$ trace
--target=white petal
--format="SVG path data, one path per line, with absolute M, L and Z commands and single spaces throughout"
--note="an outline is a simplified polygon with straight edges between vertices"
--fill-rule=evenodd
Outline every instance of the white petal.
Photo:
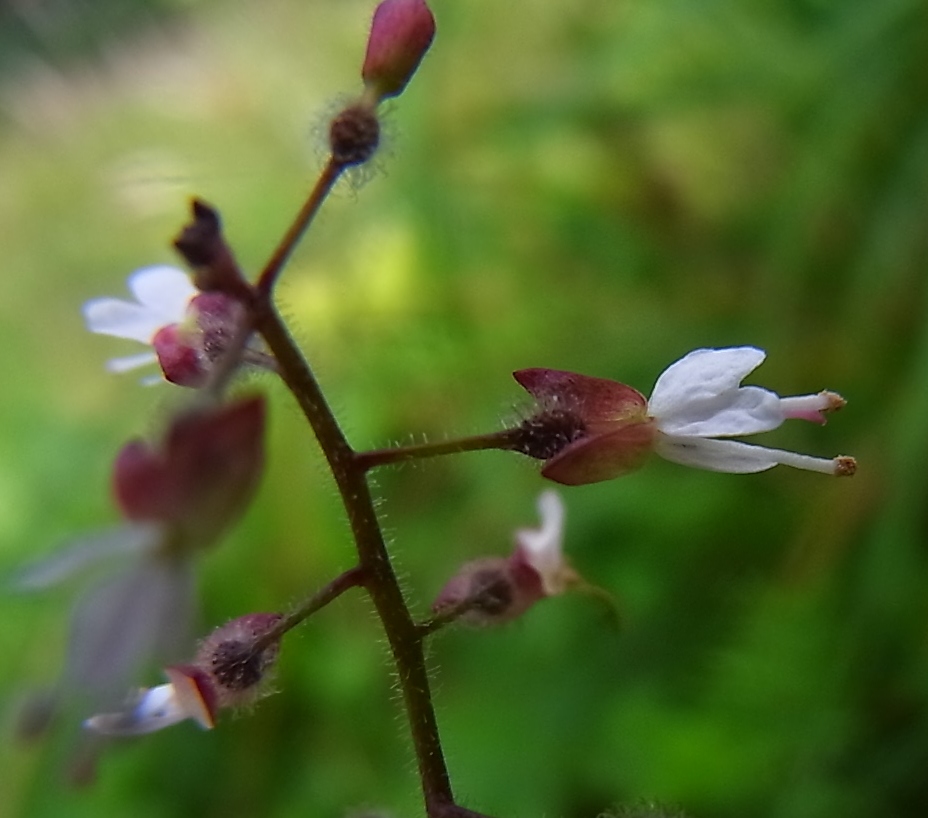
M 562 552 L 562 544 L 565 514 L 565 506 L 559 494 L 552 490 L 546 490 L 539 496 L 537 505 L 541 520 L 541 527 L 537 529 L 520 529 L 515 534 L 518 548 L 522 551 L 527 562 L 539 573 L 546 595 L 555 595 L 564 591 L 565 563 Z
M 130 524 L 69 543 L 57 553 L 23 569 L 13 577 L 10 586 L 12 590 L 29 591 L 45 589 L 78 574 L 84 569 L 100 562 L 126 555 L 136 555 L 151 550 L 160 543 L 161 532 L 160 527 L 148 524 Z
M 748 435 L 771 430 L 781 425 L 786 418 L 778 394 L 759 387 L 748 386 L 738 388 L 708 399 L 692 400 L 656 417 L 657 427 L 663 432 L 673 435 L 707 437 L 724 437 Z
M 669 415 L 689 403 L 696 401 L 705 401 L 737 388 L 743 378 L 761 364 L 765 357 L 764 351 L 753 347 L 736 347 L 721 349 L 697 349 L 671 365 L 659 376 L 649 400 L 649 413 L 656 417 Z
M 181 322 L 185 316 L 188 303 L 198 292 L 192 283 L 189 275 L 180 269 L 165 265 L 160 265 L 140 269 L 132 274 L 128 281 L 129 288 L 142 305 L 162 318 L 162 325 Z
M 828 474 L 836 474 L 836 465 L 834 460 L 803 455 L 791 452 L 752 445 L 737 441 L 678 436 L 659 434 L 655 442 L 655 451 L 666 459 L 680 464 L 713 471 L 732 473 L 754 473 L 764 471 L 780 464 Z
M 164 684 L 159 686 L 141 691 L 136 701 L 126 711 L 94 715 L 83 723 L 86 728 L 103 735 L 120 736 L 142 735 L 171 726 L 191 716 L 179 701 L 173 684 Z
M 75 689 L 99 695 L 112 694 L 125 690 L 140 668 L 164 657 L 181 655 L 180 644 L 186 642 L 193 589 L 192 568 L 188 561 L 170 561 L 156 551 L 126 572 L 116 575 L 103 584 L 88 589 L 76 607 L 72 616 L 63 683 Z
M 87 327 L 91 332 L 139 341 L 148 344 L 156 332 L 167 323 L 162 316 L 140 305 L 118 299 L 106 297 L 92 300 L 85 303 L 82 310 Z
M 152 351 L 129 356 L 122 356 L 117 358 L 109 359 L 106 363 L 106 369 L 111 372 L 116 373 L 121 373 L 157 362 L 158 360 L 157 355 Z

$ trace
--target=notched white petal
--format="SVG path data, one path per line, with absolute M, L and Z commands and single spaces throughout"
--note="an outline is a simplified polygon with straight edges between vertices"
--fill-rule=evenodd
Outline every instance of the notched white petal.
M 128 284 L 131 291 L 140 303 L 150 311 L 159 315 L 163 324 L 178 323 L 183 319 L 188 303 L 198 292 L 187 273 L 177 268 L 166 265 L 159 265 L 140 269 L 129 277 Z
M 564 524 L 566 512 L 563 500 L 555 490 L 547 490 L 538 497 L 537 507 L 541 518 L 541 527 L 536 529 L 521 529 L 516 532 L 516 542 L 526 561 L 538 574 L 541 579 L 545 594 L 549 596 L 563 593 L 576 578 L 576 574 L 565 561 L 562 551 Z
M 658 377 L 649 402 L 649 412 L 655 416 L 668 415 L 687 403 L 711 399 L 727 391 L 736 389 L 744 378 L 762 363 L 766 356 L 764 351 L 754 347 L 736 347 L 720 349 L 696 349 L 671 365 Z
M 136 341 L 148 344 L 154 335 L 165 323 L 161 316 L 140 305 L 109 297 L 90 300 L 85 303 L 82 310 L 87 328 L 92 332 Z
M 147 352 L 129 356 L 122 356 L 107 360 L 106 365 L 107 371 L 115 373 L 121 373 L 133 370 L 150 364 L 157 363 L 158 359 L 156 353 L 152 352 Z
M 135 556 L 158 546 L 162 537 L 159 526 L 140 524 L 131 524 L 69 543 L 58 552 L 47 558 L 21 569 L 11 580 L 9 587 L 16 591 L 35 591 L 45 589 L 64 581 L 97 564 L 121 556 Z
M 191 717 L 178 698 L 173 684 L 164 684 L 156 687 L 140 691 L 135 700 L 123 711 L 99 714 L 85 720 L 84 728 L 106 736 L 130 736 L 147 734 L 176 724 Z
M 673 435 L 705 437 L 730 437 L 754 434 L 774 429 L 780 426 L 785 419 L 780 399 L 774 392 L 758 387 L 748 386 L 729 391 L 709 399 L 689 401 L 667 414 L 655 418 L 660 431 Z

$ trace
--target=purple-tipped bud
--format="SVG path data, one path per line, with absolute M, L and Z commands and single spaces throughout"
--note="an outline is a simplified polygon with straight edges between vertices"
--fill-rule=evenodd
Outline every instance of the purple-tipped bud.
M 153 446 L 140 440 L 129 442 L 119 454 L 114 467 L 113 481 L 114 493 L 125 517 L 131 521 L 167 524 L 176 530 L 179 547 L 207 547 L 244 511 L 256 487 L 263 465 L 263 436 L 265 424 L 265 400 L 259 396 L 207 410 L 192 412 L 175 418 L 161 446 Z
M 424 0 L 384 0 L 377 7 L 374 13 L 362 73 L 362 77 L 367 88 L 375 94 L 378 101 L 400 94 L 410 80 L 434 38 L 435 30 L 434 17 Z

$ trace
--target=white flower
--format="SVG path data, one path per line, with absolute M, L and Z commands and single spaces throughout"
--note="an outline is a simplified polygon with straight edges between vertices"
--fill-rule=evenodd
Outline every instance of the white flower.
M 190 301 L 199 294 L 189 276 L 180 269 L 164 265 L 143 268 L 132 273 L 128 280 L 129 288 L 137 302 L 108 297 L 94 299 L 83 304 L 83 313 L 87 327 L 92 332 L 136 341 L 151 346 L 157 333 L 166 326 L 179 324 L 184 321 Z M 107 362 L 108 371 L 124 372 L 159 360 L 156 353 L 152 351 L 113 359 Z
M 830 474 L 852 474 L 857 465 L 852 458 L 819 458 L 720 438 L 749 435 L 777 428 L 789 417 L 825 423 L 824 413 L 840 409 L 846 402 L 838 395 L 829 391 L 803 396 L 781 398 L 774 392 L 755 386 L 740 386 L 741 381 L 765 360 L 765 352 L 752 346 L 721 349 L 697 349 L 667 368 L 658 379 L 646 409 L 656 426 L 655 451 L 664 458 L 682 464 L 715 471 L 737 473 L 760 472 L 779 464 Z
M 193 667 L 168 668 L 165 672 L 169 679 L 169 683 L 139 691 L 124 710 L 94 715 L 83 722 L 85 728 L 98 734 L 112 736 L 130 736 L 147 734 L 171 726 L 187 719 L 192 719 L 205 729 L 213 729 L 215 722 L 214 703 L 208 680 Z
M 552 596 L 564 593 L 579 577 L 563 556 L 563 535 L 565 519 L 565 506 L 559 494 L 552 490 L 546 490 L 538 497 L 537 506 L 541 521 L 540 528 L 518 530 L 515 535 L 516 551 L 511 559 L 523 563 L 533 569 L 540 581 L 545 596 Z

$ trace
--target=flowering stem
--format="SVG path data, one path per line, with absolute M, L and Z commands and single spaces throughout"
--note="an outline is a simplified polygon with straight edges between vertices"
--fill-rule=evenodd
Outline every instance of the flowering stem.
M 361 566 L 355 566 L 332 580 L 307 599 L 297 608 L 285 616 L 273 627 L 256 639 L 252 647 L 255 653 L 259 653 L 310 616 L 327 605 L 347 590 L 364 584 L 366 572 Z
M 409 722 L 428 816 L 477 815 L 477 813 L 447 811 L 454 803 L 450 780 L 444 758 L 432 701 L 423 648 L 423 637 L 412 618 L 389 558 L 375 511 L 364 469 L 340 428 L 313 373 L 270 300 L 268 290 L 258 293 L 253 306 L 255 326 L 278 361 L 282 377 L 310 423 L 338 486 L 354 537 L 359 558 L 358 577 L 372 599 L 390 645 Z
M 256 284 L 257 291 L 264 296 L 269 296 L 284 265 L 321 206 L 327 196 L 345 168 L 345 165 L 330 157 L 317 180 L 309 196 L 262 271 Z
M 402 446 L 359 452 L 355 453 L 355 464 L 364 471 L 389 464 L 464 452 L 491 449 L 510 450 L 518 448 L 524 436 L 522 429 L 507 429 L 502 431 L 488 434 L 434 443 L 427 443 L 409 446 Z

